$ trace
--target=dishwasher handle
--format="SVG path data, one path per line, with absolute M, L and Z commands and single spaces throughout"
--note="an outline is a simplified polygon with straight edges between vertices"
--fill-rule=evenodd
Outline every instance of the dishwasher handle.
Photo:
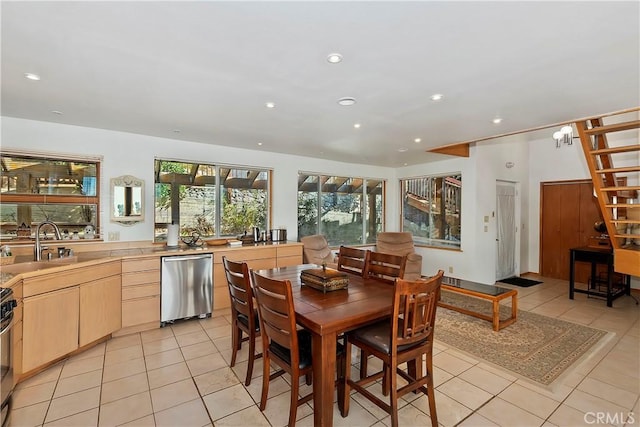
M 162 261 L 165 262 L 185 261 L 190 260 L 194 260 L 207 259 L 211 258 L 211 254 L 204 254 L 200 255 L 183 255 L 166 257 L 162 257 Z

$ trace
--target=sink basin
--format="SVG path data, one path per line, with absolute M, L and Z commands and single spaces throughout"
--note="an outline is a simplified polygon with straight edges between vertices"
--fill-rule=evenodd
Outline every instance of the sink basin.
M 60 258 L 44 261 L 36 261 L 26 262 L 2 266 L 0 269 L 3 273 L 19 274 L 37 271 L 39 270 L 63 266 L 73 264 L 77 262 L 77 257 Z

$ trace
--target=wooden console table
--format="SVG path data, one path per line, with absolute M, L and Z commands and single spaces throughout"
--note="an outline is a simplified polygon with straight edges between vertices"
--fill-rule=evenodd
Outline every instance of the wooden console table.
M 630 276 L 624 275 L 624 282 L 621 287 L 616 288 L 613 283 L 614 275 L 614 255 L 612 249 L 608 248 L 600 248 L 585 246 L 586 247 L 570 248 L 570 274 L 569 283 L 570 287 L 569 294 L 569 299 L 574 299 L 574 293 L 582 293 L 599 297 L 606 298 L 608 308 L 612 306 L 612 302 L 617 298 L 623 295 L 631 295 Z M 575 262 L 589 262 L 591 266 L 590 282 L 585 289 L 575 289 Z M 597 278 L 596 264 L 602 264 L 607 266 L 607 276 L 604 282 L 606 285 L 606 292 L 602 292 L 597 288 L 598 283 L 604 283 Z
M 498 331 L 514 323 L 517 319 L 517 290 L 505 288 L 493 285 L 487 285 L 459 279 L 444 277 L 441 285 L 441 289 L 482 299 L 492 302 L 492 316 L 491 316 L 448 304 L 441 301 L 437 302 L 439 306 L 492 322 L 494 332 Z M 510 297 L 512 298 L 511 311 L 511 318 L 500 321 L 500 301 Z

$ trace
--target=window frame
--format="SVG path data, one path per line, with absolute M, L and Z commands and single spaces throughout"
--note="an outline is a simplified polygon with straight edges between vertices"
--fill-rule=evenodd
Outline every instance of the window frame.
M 462 192 L 463 188 L 462 183 L 462 171 L 449 172 L 408 177 L 399 179 L 400 205 L 400 231 L 411 232 L 414 239 L 415 246 L 439 249 L 460 251 L 462 247 Z M 451 186 L 456 186 L 459 188 L 456 202 L 457 214 L 453 214 L 445 213 L 445 222 L 448 215 L 457 215 L 457 226 L 459 230 L 458 240 L 453 240 L 425 237 L 417 235 L 410 229 L 405 228 L 405 211 L 406 187 L 405 183 L 408 181 L 426 179 L 438 179 L 442 178 L 445 186 L 448 178 L 453 180 Z M 453 181 L 459 181 L 459 186 L 453 184 Z M 427 204 L 432 205 L 429 198 Z M 446 205 L 446 199 L 442 202 Z
M 330 238 L 323 229 L 321 211 L 323 194 L 335 194 L 332 192 L 322 192 L 322 185 L 327 183 L 331 178 L 344 179 L 346 186 L 346 181 L 361 180 L 361 192 L 359 193 L 361 221 L 361 233 L 359 243 L 353 243 L 345 242 L 344 244 L 351 246 L 369 246 L 375 243 L 375 235 L 372 241 L 368 236 L 369 227 L 368 224 L 369 211 L 367 201 L 367 197 L 371 197 L 367 191 L 369 187 L 368 182 L 376 181 L 375 187 L 382 186 L 380 194 L 382 199 L 380 205 L 382 210 L 379 214 L 380 220 L 380 230 L 375 229 L 376 234 L 385 230 L 386 218 L 386 190 L 387 180 L 382 178 L 376 178 L 313 172 L 299 170 L 298 175 L 297 203 L 298 219 L 297 229 L 298 235 L 298 240 L 306 236 L 301 234 L 299 221 L 300 213 L 300 186 L 311 177 L 315 177 L 316 191 L 315 217 L 316 221 L 314 234 L 322 234 L 326 236 L 330 246 L 335 247 L 339 246 L 332 243 Z M 305 180 L 301 181 L 301 176 L 306 176 Z M 314 192 L 307 191 L 309 194 Z
M 154 199 L 153 203 L 154 219 L 153 242 L 165 242 L 166 236 L 156 231 L 171 222 L 157 222 L 157 184 L 168 184 L 158 181 L 160 170 L 155 170 L 157 162 L 181 163 L 199 167 L 194 169 L 190 173 L 195 178 L 198 169 L 203 166 L 212 169 L 215 175 L 204 175 L 214 178 L 213 183 L 203 185 L 206 187 L 213 187 L 213 191 L 215 195 L 214 206 L 214 223 L 213 225 L 214 235 L 200 236 L 207 239 L 214 238 L 237 237 L 237 234 L 221 234 L 222 227 L 223 207 L 223 192 L 227 189 L 233 189 L 233 187 L 226 187 L 222 181 L 220 171 L 223 169 L 229 169 L 228 178 L 233 179 L 242 178 L 235 175 L 240 171 L 246 172 L 250 171 L 257 172 L 256 176 L 266 175 L 265 195 L 266 211 L 265 223 L 267 229 L 271 228 L 273 203 L 272 202 L 273 169 L 268 167 L 197 161 L 156 157 L 154 160 Z M 176 200 L 171 200 L 171 212 L 169 221 L 179 220 L 181 214 L 179 209 L 180 199 Z M 175 206 L 179 206 L 177 212 L 172 208 Z M 181 236 L 183 226 L 181 223 L 180 228 Z M 202 187 L 202 185 L 197 185 L 193 184 L 194 187 Z M 251 230 L 244 230 L 248 232 Z
M 61 161 L 71 163 L 75 162 L 95 165 L 95 195 L 85 195 L 26 193 L 0 193 L 0 205 L 7 205 L 11 204 L 22 205 L 66 205 L 70 206 L 95 205 L 95 221 L 94 221 L 96 233 L 95 238 L 100 240 L 101 220 L 101 179 L 103 163 L 103 156 L 94 156 L 40 152 L 33 152 L 17 150 L 0 150 L 0 158 L 12 157 L 45 161 Z M 16 238 L 4 238 L 4 240 L 11 241 L 15 240 L 19 237 L 16 234 Z M 87 226 L 79 223 L 76 228 L 81 229 Z M 18 229 L 22 224 L 15 224 Z M 33 232 L 32 222 L 29 226 Z M 29 237 L 30 241 L 36 237 Z

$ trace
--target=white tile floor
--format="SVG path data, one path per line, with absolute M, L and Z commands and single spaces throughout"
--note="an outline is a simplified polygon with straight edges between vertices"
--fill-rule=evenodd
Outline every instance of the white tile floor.
M 261 358 L 257 361 L 251 386 L 242 385 L 246 370 L 247 344 L 239 354 L 239 361 L 234 368 L 229 368 L 231 338 L 227 311 L 214 313 L 211 319 L 185 321 L 165 328 L 113 339 L 66 360 L 19 384 L 15 392 L 11 426 L 89 426 L 118 425 L 143 426 L 285 426 L 288 417 L 289 393 L 288 377 L 282 377 L 271 383 L 267 409 L 262 413 L 258 407 L 262 376 Z M 568 283 L 544 278 L 544 284 L 528 288 L 519 288 L 519 308 L 615 332 L 615 336 L 598 355 L 588 358 L 551 390 L 540 387 L 460 353 L 437 342 L 434 357 L 438 419 L 442 426 L 547 426 L 640 425 L 640 309 L 629 296 L 620 297 L 610 309 L 603 300 L 577 295 L 574 301 L 568 299 Z M 353 394 L 349 417 L 343 419 L 335 406 L 333 423 L 337 426 L 382 426 L 391 424 L 385 413 L 358 395 Z M 398 414 L 401 426 L 430 426 L 427 398 L 409 394 Z M 297 426 L 313 426 L 313 409 L 309 403 L 299 408 Z M 303 385 L 301 393 L 305 394 L 311 389 Z

